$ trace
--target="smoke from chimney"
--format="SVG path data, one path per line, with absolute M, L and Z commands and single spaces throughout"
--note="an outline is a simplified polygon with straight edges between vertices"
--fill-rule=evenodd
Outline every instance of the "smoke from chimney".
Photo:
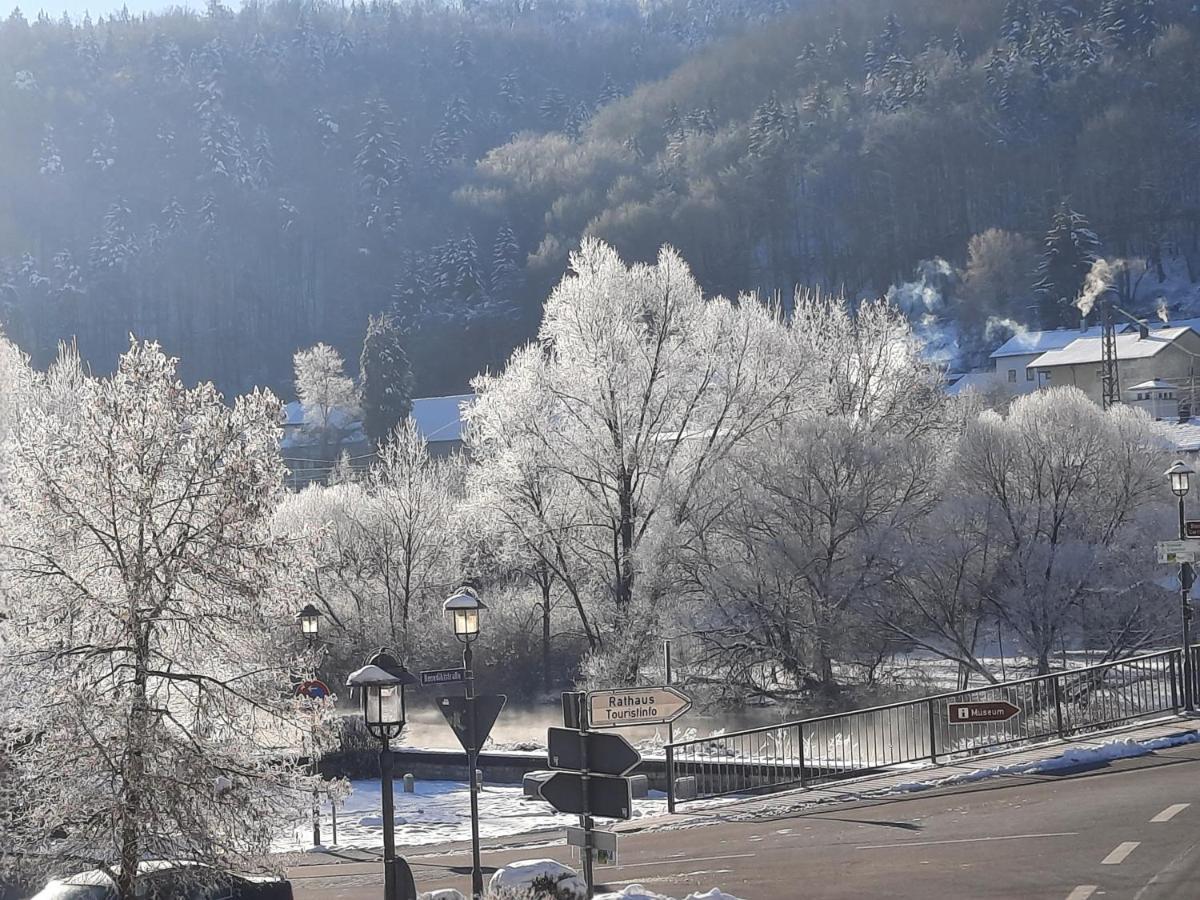
M 1120 271 L 1123 265 L 1122 261 L 1111 263 L 1100 257 L 1093 264 L 1085 279 L 1082 291 L 1074 304 L 1084 317 L 1090 314 L 1096 301 L 1102 293 L 1112 287 L 1116 274 Z

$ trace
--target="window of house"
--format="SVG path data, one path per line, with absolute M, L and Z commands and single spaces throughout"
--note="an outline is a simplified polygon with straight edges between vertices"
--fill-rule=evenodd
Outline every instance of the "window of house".
M 1015 383 L 1017 380 L 1017 371 L 1014 369 L 1010 369 L 1008 372 L 1008 383 Z
M 1033 370 L 1026 368 L 1026 381 L 1034 381 L 1034 374 Z

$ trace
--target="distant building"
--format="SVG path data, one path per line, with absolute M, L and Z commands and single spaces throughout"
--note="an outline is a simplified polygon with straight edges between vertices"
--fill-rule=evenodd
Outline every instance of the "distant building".
M 474 402 L 476 396 L 472 393 L 428 398 L 417 398 L 413 400 L 411 414 L 427 444 L 431 455 L 439 457 L 450 455 L 461 450 L 463 442 L 464 411 Z
M 1037 369 L 1030 365 L 1046 352 L 1062 349 L 1081 339 L 1100 338 L 1102 333 L 1100 325 L 1086 329 L 1076 329 L 1062 328 L 1045 331 L 1027 331 L 1016 334 L 990 354 L 996 381 L 1005 386 L 1014 394 L 1028 393 L 1044 386 L 1039 380 Z M 1125 325 L 1118 325 L 1118 333 L 1125 330 Z
M 1181 393 L 1190 401 L 1196 379 L 1200 374 L 1200 334 L 1186 326 L 1158 328 L 1145 334 L 1135 331 L 1118 334 L 1115 339 L 1119 378 L 1123 385 L 1139 385 L 1159 381 L 1171 382 L 1177 396 Z M 1102 339 L 1098 336 L 1080 338 L 1061 348 L 1042 353 L 1026 367 L 1037 372 L 1037 383 L 1047 386 L 1071 385 L 1078 388 L 1097 404 L 1102 403 Z M 1128 400 L 1128 390 L 1123 398 Z

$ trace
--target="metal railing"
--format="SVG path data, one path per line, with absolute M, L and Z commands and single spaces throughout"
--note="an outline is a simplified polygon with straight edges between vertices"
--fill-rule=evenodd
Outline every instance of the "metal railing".
M 972 754 L 1109 727 L 1180 710 L 1182 693 L 1181 650 L 1173 649 L 1103 664 L 875 707 L 667 744 L 668 809 L 680 801 L 815 785 L 890 768 Z M 990 704 L 1008 718 L 975 722 L 976 712 Z M 1193 675 L 1200 681 L 1200 647 L 1193 647 Z

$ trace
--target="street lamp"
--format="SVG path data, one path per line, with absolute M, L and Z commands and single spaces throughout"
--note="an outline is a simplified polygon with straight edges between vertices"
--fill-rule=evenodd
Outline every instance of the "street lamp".
M 315 779 L 318 774 L 318 765 L 316 749 L 316 738 L 314 733 L 310 760 L 310 773 L 314 778 L 314 782 L 312 802 L 312 830 L 314 847 L 321 846 L 320 813 L 320 794 Z M 310 602 L 300 610 L 296 617 L 303 635 L 306 639 L 311 650 L 318 636 L 321 613 Z M 316 728 L 316 717 L 314 713 L 314 732 Z M 313 679 L 317 675 L 314 670 Z
M 318 636 L 319 632 L 321 613 L 310 603 L 304 606 L 296 616 L 301 628 L 302 635 L 312 644 Z
M 480 857 L 477 766 L 479 749 L 476 737 L 477 732 L 472 643 L 478 638 L 480 627 L 480 612 L 487 607 L 472 589 L 463 587 L 444 602 L 443 610 L 451 616 L 455 636 L 463 645 L 463 664 L 468 733 L 467 757 L 472 833 L 472 896 L 479 899 L 483 894 L 483 880 Z
M 1194 693 L 1190 625 L 1192 611 L 1190 605 L 1190 592 L 1193 581 L 1193 572 L 1191 564 L 1187 562 L 1181 562 L 1179 575 L 1180 587 L 1182 630 L 1182 665 L 1184 686 L 1183 693 L 1185 711 L 1192 711 L 1194 707 Z M 1164 473 L 1169 481 L 1171 489 L 1178 499 L 1179 539 L 1187 540 L 1184 499 L 1190 488 L 1190 476 L 1195 473 L 1184 461 L 1177 461 Z
M 347 685 L 361 689 L 361 704 L 368 732 L 381 740 L 380 767 L 382 783 L 381 793 L 383 805 L 385 900 L 398 900 L 394 829 L 393 758 L 390 741 L 399 737 L 405 725 L 406 715 L 404 687 L 418 681 L 398 660 L 385 650 L 380 650 L 369 659 L 366 665 L 347 676 Z

